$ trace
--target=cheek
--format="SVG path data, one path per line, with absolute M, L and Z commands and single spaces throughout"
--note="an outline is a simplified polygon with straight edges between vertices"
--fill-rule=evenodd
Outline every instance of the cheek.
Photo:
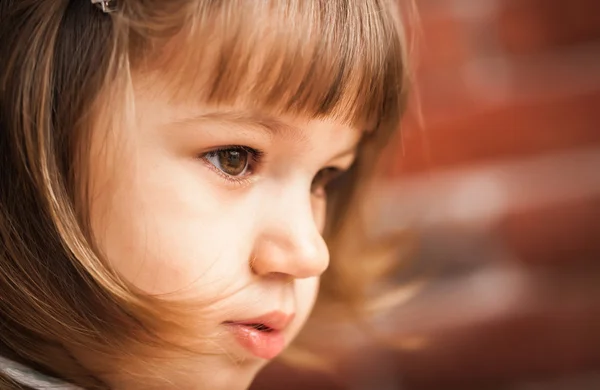
M 321 198 L 313 196 L 311 200 L 311 205 L 313 213 L 314 220 L 319 232 L 323 233 L 326 221 L 326 205 L 327 203 L 326 198 Z
M 296 311 L 296 325 L 294 329 L 294 335 L 298 334 L 298 333 L 307 321 L 311 313 L 317 298 L 319 286 L 319 280 L 318 276 L 313 278 L 310 278 L 298 280 L 295 283 Z
M 211 299 L 223 295 L 245 281 L 243 255 L 249 239 L 244 238 L 249 229 L 243 225 L 243 219 L 235 217 L 240 213 L 239 208 L 225 207 L 222 199 L 211 194 L 210 189 L 194 176 L 195 167 L 155 155 L 147 159 L 143 150 L 127 151 L 122 148 L 120 153 L 112 155 L 110 160 L 119 170 L 109 170 L 106 166 L 96 165 L 92 174 L 94 197 L 91 216 L 95 238 L 104 255 L 111 264 L 123 277 L 140 289 L 151 294 L 176 294 L 178 298 L 203 296 Z M 236 231 L 232 232 L 229 226 L 236 226 Z M 230 245 L 235 236 L 236 246 Z

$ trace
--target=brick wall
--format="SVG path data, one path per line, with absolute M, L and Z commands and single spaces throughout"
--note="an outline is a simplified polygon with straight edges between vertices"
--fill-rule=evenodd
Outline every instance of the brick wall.
M 593 179 L 600 176 L 600 91 L 600 2 L 595 0 L 416 0 L 421 16 L 421 32 L 417 32 L 419 61 L 416 77 L 422 123 L 418 123 L 414 101 L 403 126 L 402 147 L 394 148 L 385 168 L 397 185 L 393 186 L 383 218 L 389 226 L 409 226 L 413 221 L 402 221 L 407 214 L 420 222 L 432 219 L 432 214 L 460 215 L 453 209 L 484 211 L 500 197 L 504 211 L 491 222 L 466 229 L 459 217 L 440 225 L 417 226 L 425 240 L 417 263 L 437 263 L 450 269 L 448 278 L 441 277 L 431 284 L 444 286 L 437 307 L 435 299 L 397 308 L 396 334 L 402 334 L 406 322 L 415 328 L 413 334 L 424 337 L 418 321 L 430 317 L 420 325 L 438 324 L 438 330 L 429 332 L 430 346 L 421 350 L 399 353 L 398 371 L 408 389 L 514 389 L 519 382 L 542 381 L 539 388 L 600 389 L 600 378 L 585 386 L 549 384 L 561 377 L 576 379 L 600 369 L 600 351 L 595 331 L 600 327 L 600 289 L 585 290 L 586 279 L 597 285 L 600 254 L 600 181 Z M 559 156 L 574 156 L 586 150 L 596 155 L 588 165 L 569 171 L 564 163 L 540 171 L 530 179 L 544 183 L 542 190 L 496 173 L 490 166 L 511 167 L 520 173 L 532 157 L 556 162 Z M 519 277 L 509 274 L 507 285 L 493 288 L 490 279 L 477 286 L 469 286 L 470 279 L 485 275 L 485 267 L 510 267 L 516 263 Z M 544 204 L 531 201 L 526 209 L 516 209 L 513 202 L 535 194 L 541 199 L 548 193 L 569 193 L 570 197 Z M 462 315 L 451 325 L 440 325 L 457 313 L 471 313 L 480 297 L 491 291 L 496 294 L 470 322 Z M 492 185 L 477 193 L 467 186 L 458 188 L 470 169 L 479 173 L 477 179 Z M 467 293 L 455 299 L 447 299 L 450 280 Z M 568 179 L 581 178 L 590 173 L 581 183 L 595 183 L 585 191 Z M 411 195 L 413 183 L 429 183 L 426 191 Z M 467 277 L 456 277 L 467 264 L 477 270 Z M 505 307 L 493 307 L 506 296 L 516 298 Z M 432 201 L 418 209 L 419 203 L 433 192 Z M 451 174 L 451 180 L 436 182 L 441 173 Z M 548 290 L 533 292 L 541 279 Z M 462 191 L 473 192 L 465 204 Z M 445 201 L 456 197 L 464 200 L 458 204 Z M 547 272 L 556 274 L 551 281 L 544 279 Z
M 395 149 L 391 171 L 393 176 L 495 160 L 600 144 L 600 16 L 600 1 L 590 0 L 416 0 L 421 20 L 419 29 L 416 33 L 418 62 L 416 81 L 423 123 L 417 124 L 414 101 L 404 125 L 402 155 Z

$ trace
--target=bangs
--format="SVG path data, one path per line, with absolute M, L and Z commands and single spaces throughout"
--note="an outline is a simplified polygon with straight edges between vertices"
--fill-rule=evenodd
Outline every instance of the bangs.
M 404 59 L 401 24 L 394 2 L 390 0 L 360 0 L 330 1 L 285 0 L 257 1 L 232 0 L 234 1 L 190 2 L 178 10 L 185 20 L 181 29 L 166 39 L 147 31 L 168 30 L 167 24 L 176 25 L 172 9 L 153 19 L 132 47 L 144 48 L 130 55 L 133 70 L 152 76 L 153 81 L 164 83 L 174 98 L 214 106 L 243 106 L 272 113 L 313 118 L 331 118 L 356 127 L 375 127 L 383 121 L 398 121 L 403 103 L 404 72 L 403 63 Z

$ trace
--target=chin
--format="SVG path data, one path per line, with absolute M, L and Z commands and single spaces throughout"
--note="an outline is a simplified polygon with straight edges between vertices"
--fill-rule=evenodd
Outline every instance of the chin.
M 162 369 L 152 369 L 148 366 L 144 367 L 121 367 L 121 372 L 102 376 L 103 380 L 116 390 L 243 390 L 248 389 L 257 375 L 270 361 L 251 357 L 242 357 L 230 351 L 228 353 L 181 361 L 176 364 L 163 365 Z M 159 366 L 150 365 L 155 368 Z
M 195 383 L 189 383 L 188 386 L 174 386 L 173 390 L 177 389 L 196 390 L 245 390 L 249 388 L 257 375 L 270 361 L 251 359 L 234 365 L 229 367 L 229 369 L 214 369 L 211 375 L 206 373 Z

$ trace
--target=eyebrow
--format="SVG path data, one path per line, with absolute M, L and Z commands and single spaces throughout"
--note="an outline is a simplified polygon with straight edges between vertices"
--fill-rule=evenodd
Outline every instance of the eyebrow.
M 277 135 L 296 140 L 303 140 L 307 137 L 302 129 L 284 122 L 274 117 L 247 111 L 239 111 L 229 110 L 223 111 L 219 111 L 211 111 L 186 118 L 177 120 L 172 123 L 177 124 L 195 124 L 205 122 L 222 122 L 237 125 L 251 126 L 265 133 L 270 137 Z
M 357 144 L 345 150 L 341 151 L 335 155 L 331 157 L 331 160 L 335 160 L 343 158 L 349 156 L 353 156 L 355 157 L 358 153 L 358 144 Z
M 306 139 L 306 132 L 302 129 L 284 122 L 275 117 L 249 111 L 231 110 L 215 110 L 175 121 L 174 124 L 195 124 L 205 122 L 223 122 L 238 125 L 251 126 L 265 133 L 272 138 L 277 134 L 286 138 L 296 140 L 302 141 Z M 360 139 L 357 144 L 347 149 L 341 151 L 330 159 L 335 160 L 351 155 L 357 155 L 360 143 Z

